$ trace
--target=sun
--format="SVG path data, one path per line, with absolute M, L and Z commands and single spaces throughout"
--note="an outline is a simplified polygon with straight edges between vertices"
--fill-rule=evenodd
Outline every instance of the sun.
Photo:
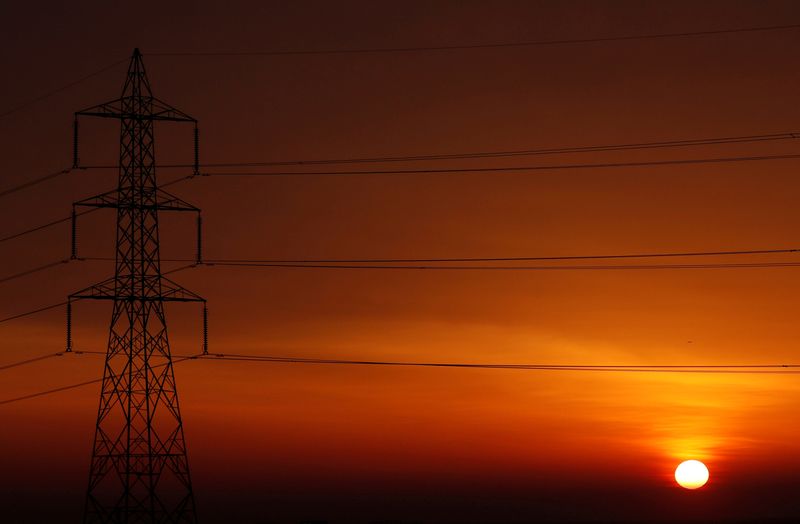
M 681 487 L 692 490 L 697 489 L 705 485 L 709 478 L 709 472 L 705 464 L 697 460 L 687 460 L 678 465 L 675 471 L 675 478 L 677 482 Z

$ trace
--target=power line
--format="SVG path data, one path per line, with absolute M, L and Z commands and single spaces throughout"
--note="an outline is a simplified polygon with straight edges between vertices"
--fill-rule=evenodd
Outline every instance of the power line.
M 627 365 L 518 364 L 463 363 L 451 362 L 384 361 L 316 358 L 229 354 L 221 353 L 197 356 L 200 361 L 205 359 L 272 363 L 374 366 L 452 368 L 540 371 L 571 371 L 659 373 L 695 373 L 756 374 L 798 374 L 800 365 L 791 364 L 749 365 Z
M 51 180 L 66 174 L 70 173 L 73 169 L 67 168 L 44 175 L 32 180 L 7 189 L 0 192 L 0 198 L 4 197 L 30 187 L 32 187 L 46 181 Z
M 0 371 L 9 369 L 38 362 L 63 355 L 63 352 L 58 352 L 56 353 L 52 353 L 16 362 L 10 363 L 11 364 L 0 365 Z
M 414 155 L 371 157 L 358 157 L 331 159 L 271 161 L 227 162 L 199 163 L 198 167 L 266 167 L 318 165 L 433 161 L 446 160 L 495 158 L 595 152 L 604 152 L 716 145 L 749 143 L 786 140 L 796 140 L 800 134 L 793 132 L 782 133 L 725 137 L 719 137 L 651 142 L 598 145 L 514 150 L 465 152 L 446 154 Z M 193 168 L 195 164 L 161 164 L 157 168 Z M 80 167 L 82 169 L 117 169 L 116 165 L 92 165 Z
M 787 30 L 800 28 L 800 24 L 788 24 L 784 25 L 763 26 L 697 31 L 692 31 L 665 33 L 655 33 L 587 38 L 540 40 L 532 41 L 504 42 L 485 44 L 477 44 L 375 48 L 354 48 L 310 50 L 256 51 L 200 52 L 164 52 L 150 53 L 149 56 L 172 57 L 213 57 L 319 55 L 386 53 L 397 53 L 483 49 L 518 48 L 527 47 L 598 43 L 607 42 L 645 40 L 718 35 L 740 33 Z
M 68 301 L 64 301 L 57 303 L 24 312 L 0 319 L 0 324 L 42 312 L 57 308 L 58 307 L 66 305 Z
M 634 253 L 622 254 L 524 257 L 421 258 L 405 258 L 323 259 L 205 259 L 196 266 L 291 268 L 330 269 L 381 269 L 404 270 L 542 270 L 616 270 L 661 269 L 715 269 L 738 268 L 774 268 L 799 266 L 800 262 L 713 263 L 703 264 L 639 264 L 617 265 L 548 265 L 516 266 L 502 265 L 496 266 L 474 265 L 407 265 L 422 263 L 440 264 L 445 263 L 513 262 L 601 260 L 648 258 L 743 256 L 799 253 L 800 248 L 754 250 L 687 252 Z M 95 261 L 114 261 L 112 257 L 85 257 L 80 260 Z M 193 262 L 189 258 L 164 258 L 162 262 Z
M 779 160 L 796 159 L 800 158 L 800 154 L 783 154 L 781 155 L 769 155 L 705 158 L 627 162 L 590 163 L 578 164 L 561 164 L 520 166 L 426 169 L 378 170 L 328 171 L 235 172 L 204 172 L 200 176 L 241 176 L 245 177 L 276 176 L 337 176 L 372 175 L 406 175 L 429 174 L 448 174 L 510 172 L 541 171 L 573 169 L 600 169 L 620 167 L 638 167 L 676 165 L 724 163 L 745 162 Z
M 70 221 L 72 219 L 71 215 L 66 217 L 49 222 L 15 233 L 0 238 L 0 243 L 8 241 L 49 228 L 56 225 Z M 76 213 L 76 216 L 80 216 L 98 211 L 100 208 L 92 208 Z
M 196 359 L 251 359 L 255 361 L 297 363 L 357 363 L 397 365 L 474 367 L 493 369 L 552 369 L 556 370 L 569 369 L 629 369 L 633 370 L 650 369 L 786 369 L 800 368 L 800 364 L 648 364 L 571 364 L 567 363 L 555 364 L 541 364 L 531 363 L 527 364 L 491 363 L 456 363 L 393 361 L 351 360 L 311 357 L 292 357 L 268 355 L 238 354 L 232 353 L 210 353 L 194 355 L 172 355 L 177 358 Z M 105 356 L 106 352 L 90 350 L 74 350 L 74 355 L 84 355 L 82 354 Z
M 782 140 L 795 140 L 800 136 L 797 132 L 784 133 L 676 140 L 667 141 L 553 148 L 500 151 L 486 151 L 445 154 L 401 156 L 343 158 L 337 159 L 241 162 L 219 162 L 197 164 L 201 167 L 270 167 L 316 165 L 330 165 L 432 161 L 466 159 L 502 158 L 509 157 L 620 151 L 728 144 L 736 144 Z M 0 198 L 74 171 L 73 167 L 50 173 L 0 192 Z M 117 169 L 116 165 L 91 165 L 78 168 L 82 170 L 95 169 Z M 194 167 L 194 164 L 167 164 L 158 166 L 161 169 Z M 478 170 L 501 171 L 520 168 L 484 168 Z M 599 164 L 590 167 L 614 167 L 619 164 L 609 165 Z M 162 187 L 173 184 L 182 179 L 177 179 L 162 185 Z M 414 173 L 431 172 L 426 170 L 415 170 Z M 374 172 L 374 174 L 384 174 L 395 173 L 391 172 Z M 359 174 L 356 172 L 343 172 L 342 174 Z M 451 170 L 438 171 L 434 172 L 451 172 Z M 589 167 L 585 165 L 568 167 Z M 398 172 L 408 174 L 407 170 Z
M 683 373 L 706 374 L 791 375 L 800 374 L 800 364 L 723 365 L 584 365 L 562 364 L 501 364 L 479 363 L 358 360 L 231 354 L 218 353 L 218 354 L 175 356 L 174 364 L 189 360 L 273 363 L 279 364 L 331 365 L 354 366 L 471 369 L 558 372 L 650 373 Z M 0 401 L 0 405 L 8 404 L 61 392 L 101 382 L 103 379 L 94 379 L 21 396 Z M 77 354 L 106 355 L 102 351 L 73 351 Z
M 64 259 L 56 261 L 30 269 L 14 274 L 10 275 L 6 277 L 0 278 L 0 283 L 4 283 L 12 280 L 20 278 L 42 271 L 64 264 L 70 263 L 70 259 Z
M 646 258 L 689 257 L 745 256 L 775 254 L 790 254 L 800 252 L 800 248 L 724 251 L 640 253 L 595 255 L 521 257 L 422 258 L 401 258 L 325 259 L 206 259 L 200 263 L 188 258 L 162 258 L 161 262 L 192 262 L 191 266 L 276 267 L 340 269 L 456 269 L 450 266 L 390 266 L 385 264 L 435 263 L 459 263 L 545 261 L 600 260 Z M 496 266 L 459 266 L 458 269 L 493 269 L 520 270 L 525 269 L 556 270 L 579 269 L 677 269 L 731 267 L 794 267 L 794 262 L 764 262 L 744 264 L 702 264 L 595 266 Z M 114 257 L 80 257 L 73 259 L 62 259 L 1 278 L 0 284 L 74 261 L 114 261 Z
M 600 260 L 647 258 L 746 256 L 776 254 L 790 254 L 800 252 L 798 248 L 777 249 L 712 251 L 682 252 L 628 253 L 624 254 L 518 257 L 425 258 L 395 258 L 331 259 L 206 259 L 194 265 L 212 267 L 279 268 L 342 269 L 439 270 L 477 270 L 516 271 L 591 270 L 703 269 L 768 268 L 793 267 L 800 266 L 800 262 L 711 263 L 707 264 L 639 264 L 617 265 L 549 265 L 515 266 L 502 265 L 496 266 L 474 265 L 407 265 L 411 264 L 428 263 L 434 264 L 453 263 L 475 264 L 481 262 L 517 262 Z M 113 261 L 113 257 L 84 257 L 79 260 L 94 261 Z M 194 262 L 190 258 L 163 258 L 162 262 Z
M 179 183 L 196 178 L 199 175 L 191 174 L 192 175 L 187 175 L 176 178 L 159 185 L 159 189 L 160 188 L 168 187 Z
M 102 382 L 103 378 L 100 378 L 68 385 L 51 389 L 41 391 L 21 396 L 3 400 L 0 400 L 0 405 L 4 405 L 40 397 L 81 387 Z
M 464 265 L 460 266 L 446 265 L 379 265 L 357 264 L 310 264 L 288 263 L 237 263 L 204 261 L 201 265 L 213 267 L 268 268 L 303 269 L 376 270 L 415 270 L 438 271 L 595 271 L 610 270 L 614 271 L 631 270 L 688 270 L 711 269 L 759 269 L 800 267 L 800 262 L 729 263 L 703 264 L 664 264 L 610 265 L 561 265 L 539 266 L 508 266 Z
M 433 265 L 390 265 L 394 264 L 436 263 L 458 263 L 501 262 L 596 260 L 647 258 L 688 257 L 743 256 L 799 253 L 799 248 L 786 249 L 692 252 L 672 252 L 627 254 L 556 256 L 526 257 L 415 258 L 380 259 L 376 258 L 352 259 L 206 259 L 199 263 L 192 259 L 184 258 L 162 258 L 161 262 L 189 262 L 193 263 L 183 268 L 205 266 L 242 267 L 308 268 L 315 269 L 374 269 L 439 270 L 593 270 L 681 269 L 769 268 L 796 267 L 800 262 L 715 263 L 711 264 L 642 264 L 620 265 L 562 265 L 540 266 L 485 266 L 473 265 L 455 266 Z M 62 259 L 8 276 L 0 279 L 0 283 L 20 278 L 74 261 L 114 261 L 114 257 L 79 257 L 74 259 Z
M 308 268 L 317 269 L 381 269 L 512 270 L 583 270 L 664 269 L 766 268 L 779 267 L 796 267 L 800 262 L 721 263 L 709 264 L 649 264 L 627 265 L 569 265 L 547 266 L 478 266 L 474 265 L 456 266 L 426 266 L 388 265 L 393 264 L 431 263 L 456 263 L 597 260 L 645 258 L 741 256 L 775 254 L 790 254 L 800 252 L 800 248 L 723 251 L 639 253 L 594 255 L 520 257 L 419 258 L 401 258 L 325 259 L 205 259 L 201 264 L 192 259 L 182 258 L 162 258 L 161 262 L 191 262 L 191 264 L 163 273 L 166 274 L 191 267 L 207 266 L 244 267 Z M 73 259 L 61 259 L 1 278 L 0 283 L 20 278 L 74 261 L 114 261 L 114 257 L 80 257 Z
M 27 101 L 23 102 L 18 105 L 4 111 L 0 113 L 0 120 L 20 110 L 28 107 L 53 96 L 59 93 L 97 76 L 110 70 L 120 64 L 127 61 L 127 59 L 123 59 L 112 63 L 96 71 L 69 83 Z
M 640 258 L 683 257 L 751 256 L 756 255 L 800 253 L 800 248 L 779 248 L 771 249 L 700 251 L 658 252 L 590 255 L 542 256 L 490 257 L 434 258 L 336 258 L 286 259 L 246 259 L 224 258 L 207 258 L 199 265 L 208 264 L 238 263 L 311 264 L 317 263 L 324 264 L 374 264 L 401 263 L 458 263 L 491 262 L 550 261 L 619 259 Z M 114 261 L 112 257 L 82 257 L 81 260 L 94 261 Z M 190 258 L 161 258 L 165 262 L 193 262 Z

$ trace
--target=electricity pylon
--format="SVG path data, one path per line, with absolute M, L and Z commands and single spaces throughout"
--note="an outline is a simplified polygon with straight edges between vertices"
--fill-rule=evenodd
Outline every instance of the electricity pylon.
M 113 277 L 71 295 L 68 301 L 67 351 L 72 351 L 71 330 L 72 303 L 78 299 L 112 300 L 113 305 L 84 515 L 84 523 L 196 523 L 197 519 L 168 337 L 164 306 L 167 301 L 202 302 L 205 320 L 205 300 L 162 275 L 160 264 L 158 211 L 185 211 L 198 213 L 198 228 L 200 210 L 158 187 L 156 180 L 154 145 L 154 122 L 160 121 L 193 123 L 195 127 L 195 175 L 198 167 L 196 119 L 153 97 L 140 52 L 137 48 L 133 54 L 120 98 L 75 113 L 74 166 L 78 167 L 77 117 L 84 116 L 118 119 L 121 123 L 118 188 L 78 202 L 74 206 L 117 209 L 115 272 Z M 75 254 L 75 229 L 73 220 L 73 258 Z M 207 339 L 204 334 L 204 352 L 207 348 Z

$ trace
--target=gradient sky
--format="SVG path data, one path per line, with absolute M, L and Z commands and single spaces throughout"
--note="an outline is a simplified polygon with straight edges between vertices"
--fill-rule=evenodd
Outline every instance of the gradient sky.
M 165 57 L 157 53 L 438 46 L 678 32 L 800 23 L 797 2 L 254 2 L 103 3 L 99 2 L 0 5 L 0 113 L 129 56 L 134 46 L 141 48 L 155 94 L 200 120 L 203 162 L 315 159 L 449 153 L 640 142 L 800 131 L 799 30 L 653 40 L 437 52 L 251 57 Z M 799 517 L 800 384 L 796 375 L 634 374 L 313 366 L 192 361 L 175 366 L 196 495 L 203 522 L 294 522 L 310 518 L 352 523 L 394 518 L 426 522 L 511 522 L 588 520 Z M 211 351 L 292 356 L 433 361 L 600 364 L 722 364 L 799 363 L 796 269 L 557 272 L 395 272 L 200 268 L 175 275 L 175 280 L 209 299 Z M 527 256 L 798 247 L 797 160 L 784 161 L 497 174 L 348 177 L 205 178 L 176 185 L 171 190 L 203 209 L 208 258 L 313 258 Z M 0 407 L 0 520 L 11 522 L 78 521 L 82 509 L 99 388 L 92 386 Z M 72 112 L 118 96 L 125 72 L 122 65 L 0 119 L 0 190 L 70 165 Z M 72 202 L 115 186 L 111 170 L 75 172 L 0 200 L 0 236 L 66 216 Z M 61 301 L 67 294 L 110 276 L 111 263 L 82 261 L 0 284 L 1 317 Z M 625 161 L 797 153 L 797 144 L 787 141 L 764 144 L 436 164 L 441 167 Z M 101 357 L 73 355 L 0 372 L 0 400 L 102 376 Z M 64 311 L 58 309 L 0 325 L 0 364 L 64 349 Z M 69 228 L 64 225 L 1 244 L 3 276 L 69 256 Z M 81 157 L 83 164 L 115 163 L 119 129 L 114 122 L 88 121 L 82 126 Z M 75 345 L 82 349 L 105 351 L 110 308 L 102 303 L 75 306 Z M 80 253 L 89 257 L 113 254 L 114 215 L 102 212 L 80 219 Z M 190 354 L 200 346 L 199 310 L 191 305 L 168 306 L 173 353 Z M 192 257 L 194 234 L 189 216 L 162 217 L 162 257 Z M 163 163 L 191 160 L 190 128 L 157 126 L 157 158 Z M 712 471 L 709 486 L 694 493 L 679 489 L 671 476 L 676 464 L 689 457 L 704 460 Z M 162 182 L 185 172 L 162 170 Z M 797 261 L 786 255 L 757 261 Z

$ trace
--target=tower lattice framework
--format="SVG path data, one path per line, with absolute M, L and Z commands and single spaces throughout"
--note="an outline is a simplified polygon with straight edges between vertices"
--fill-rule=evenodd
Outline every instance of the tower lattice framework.
M 79 206 L 117 209 L 115 272 L 113 277 L 69 296 L 67 350 L 72 350 L 71 331 L 72 303 L 78 300 L 110 300 L 113 304 L 83 523 L 197 523 L 197 517 L 165 316 L 165 302 L 202 302 L 205 320 L 205 300 L 162 275 L 159 248 L 159 211 L 185 211 L 199 214 L 200 210 L 158 187 L 156 176 L 154 125 L 156 121 L 187 122 L 195 126 L 195 175 L 197 171 L 197 129 L 196 120 L 153 96 L 139 49 L 133 53 L 120 98 L 75 113 L 74 165 L 78 167 L 78 116 L 119 119 L 121 125 L 118 184 L 117 189 L 74 203 Z M 75 228 L 73 223 L 73 254 L 75 258 Z M 198 228 L 198 262 L 200 257 Z

